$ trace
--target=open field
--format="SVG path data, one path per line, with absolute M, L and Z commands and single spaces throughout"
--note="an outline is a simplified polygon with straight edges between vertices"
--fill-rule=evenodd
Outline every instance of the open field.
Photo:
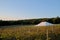
M 44 26 L 42 27 L 37 27 L 33 25 L 29 25 L 21 26 L 17 25 L 19 26 L 13 26 L 15 27 L 11 26 L 12 27 L 9 26 L 5 27 L 7 26 L 0 28 L 0 40 L 46 40 L 47 38 L 47 28 L 48 30 L 48 39 L 51 40 L 60 40 L 60 25 L 49 26 L 45 27 Z M 53 29 L 52 30 L 52 28 L 53 28 Z

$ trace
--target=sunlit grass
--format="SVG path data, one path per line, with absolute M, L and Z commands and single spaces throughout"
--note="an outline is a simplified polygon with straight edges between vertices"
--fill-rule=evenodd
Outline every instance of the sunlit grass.
M 22 26 L 16 26 L 16 27 L 11 26 L 12 27 L 0 28 L 0 38 L 2 38 L 2 39 L 4 38 L 5 39 L 8 40 L 8 39 L 14 40 L 12 38 L 14 38 L 14 39 L 16 38 L 16 40 L 20 39 L 19 40 L 30 40 L 30 39 L 33 40 L 34 39 L 34 40 L 38 40 L 38 39 L 44 40 L 43 38 L 45 38 L 45 40 L 46 40 L 46 31 L 48 27 L 48 30 L 50 35 L 51 34 L 52 37 L 52 32 L 54 35 L 60 36 L 60 25 L 54 25 L 54 26 L 40 26 L 38 27 L 38 26 L 34 26 L 34 25 L 25 25 L 26 26 L 22 25 Z M 53 27 L 53 31 L 52 31 L 52 27 Z M 43 38 L 41 38 L 43 36 Z

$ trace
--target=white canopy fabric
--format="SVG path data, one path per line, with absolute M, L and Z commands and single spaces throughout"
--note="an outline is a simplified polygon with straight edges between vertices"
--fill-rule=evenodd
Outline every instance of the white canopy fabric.
M 45 26 L 54 25 L 48 22 L 42 22 L 36 25 L 37 26 Z

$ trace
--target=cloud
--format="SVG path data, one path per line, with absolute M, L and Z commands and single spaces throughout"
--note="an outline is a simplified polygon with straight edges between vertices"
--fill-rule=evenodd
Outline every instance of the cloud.
M 0 16 L 0 20 L 20 20 L 22 19 L 11 17 L 4 16 L 6 17 Z

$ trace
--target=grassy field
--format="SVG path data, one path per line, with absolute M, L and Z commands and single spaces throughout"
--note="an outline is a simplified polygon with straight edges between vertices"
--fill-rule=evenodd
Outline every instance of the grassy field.
M 48 40 L 60 40 L 60 25 L 48 26 L 37 27 L 33 25 L 27 25 L 23 26 L 22 24 L 22 26 L 18 25 L 19 26 L 5 26 L 1 28 L 0 29 L 0 40 L 46 40 L 47 38 L 47 28 L 48 30 Z M 53 29 L 52 30 L 52 28 L 53 28 Z

